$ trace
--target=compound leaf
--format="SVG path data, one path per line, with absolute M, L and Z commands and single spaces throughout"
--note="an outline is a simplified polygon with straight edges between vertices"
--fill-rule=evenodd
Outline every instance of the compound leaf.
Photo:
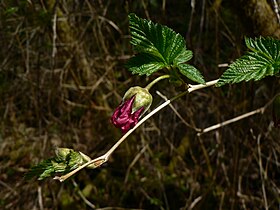
M 134 45 L 135 49 L 138 53 L 138 58 L 134 57 L 130 60 L 129 64 L 129 68 L 133 73 L 137 73 L 141 75 L 149 75 L 154 72 L 162 68 L 167 67 L 172 65 L 175 58 L 182 52 L 186 51 L 185 42 L 184 38 L 179 34 L 175 32 L 171 29 L 165 26 L 138 17 L 134 14 L 130 14 L 129 16 L 131 39 L 131 44 Z M 141 58 L 146 58 L 150 55 L 150 58 L 146 61 Z M 144 53 L 144 56 L 140 55 Z M 143 62 L 139 62 L 140 59 Z
M 63 174 L 75 169 L 87 161 L 80 153 L 68 148 L 57 148 L 55 157 L 44 160 L 37 165 L 33 166 L 25 175 L 25 179 L 29 179 L 33 177 L 38 177 L 38 180 L 42 180 L 46 178 L 50 177 L 58 173 L 62 173 Z
M 280 41 L 272 38 L 261 38 L 256 39 L 246 38 L 245 41 L 246 45 L 251 51 L 246 54 L 232 63 L 229 67 L 223 74 L 218 81 L 217 86 L 221 86 L 230 83 L 237 83 L 243 81 L 255 80 L 256 81 L 261 79 L 267 76 L 273 76 L 279 74 L 280 64 Z

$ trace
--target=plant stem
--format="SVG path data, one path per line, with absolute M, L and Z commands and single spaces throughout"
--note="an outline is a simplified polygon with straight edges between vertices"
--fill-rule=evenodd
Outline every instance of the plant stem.
M 74 170 L 60 177 L 57 176 L 53 178 L 57 180 L 61 182 L 65 181 L 67 179 L 82 169 L 88 166 L 93 169 L 98 167 L 107 162 L 112 153 L 123 143 L 128 136 L 147 120 L 162 109 L 167 106 L 173 101 L 185 95 L 194 91 L 208 87 L 209 87 L 216 84 L 218 80 L 214 80 L 212 81 L 206 82 L 206 84 L 193 85 L 189 85 L 189 88 L 185 91 L 181 93 L 166 101 L 153 110 L 139 121 L 136 125 L 121 137 L 105 154 L 86 163 L 80 166 Z M 159 80 L 164 79 L 169 77 L 169 75 L 164 75 L 160 77 L 159 77 L 150 83 L 148 86 L 152 83 L 152 84 L 149 88 L 154 84 L 159 81 Z
M 260 108 L 255 110 L 241 115 L 237 117 L 225 121 L 212 126 L 208 127 L 204 129 L 201 129 L 203 130 L 196 135 L 200 136 L 201 136 L 201 135 L 211 131 L 214 130 L 215 130 L 222 127 L 227 125 L 238 121 L 242 119 L 247 118 L 251 116 L 259 113 L 263 113 L 264 112 L 266 107 L 262 107 Z
M 158 82 L 163 79 L 170 78 L 170 75 L 163 75 L 161 76 L 160 76 L 154 80 L 145 87 L 145 89 L 149 90 L 152 86 Z
M 218 78 L 217 80 L 213 80 L 205 83 L 206 84 L 191 85 L 189 85 L 189 87 L 187 91 L 190 93 L 197 90 L 211 86 L 215 85 L 218 81 Z

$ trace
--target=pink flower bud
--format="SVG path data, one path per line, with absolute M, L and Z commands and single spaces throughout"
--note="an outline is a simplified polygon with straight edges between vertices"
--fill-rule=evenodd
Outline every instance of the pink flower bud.
M 115 127 L 116 127 L 121 129 L 123 133 L 125 133 L 132 128 L 137 124 L 140 117 L 147 111 L 150 106 L 152 102 L 152 97 L 150 93 L 149 93 L 147 89 L 139 87 L 132 87 L 126 92 L 122 102 L 116 109 L 113 114 L 111 118 L 111 121 Z

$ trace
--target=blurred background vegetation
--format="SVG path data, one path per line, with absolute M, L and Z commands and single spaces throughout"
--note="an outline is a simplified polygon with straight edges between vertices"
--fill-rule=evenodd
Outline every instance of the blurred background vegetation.
M 133 12 L 140 16 L 168 26 L 186 38 L 187 48 L 193 50 L 194 54 L 192 64 L 201 70 L 207 81 L 218 78 L 229 64 L 244 53 L 244 36 L 257 37 L 261 35 L 280 38 L 280 29 L 273 3 L 278 1 L 258 0 L 238 0 L 234 1 L 214 0 L 78 0 L 2 0 L 0 4 L 0 118 L 0 209 L 171 209 L 279 209 L 280 195 L 280 132 L 273 125 L 270 105 L 263 113 L 208 133 L 198 137 L 194 127 L 204 128 L 253 110 L 264 105 L 280 91 L 280 83 L 278 78 L 267 78 L 261 81 L 230 85 L 220 88 L 210 88 L 193 93 L 172 104 L 184 120 L 180 119 L 169 107 L 150 119 L 128 139 L 113 155 L 109 163 L 95 170 L 83 170 L 70 180 L 62 184 L 51 179 L 43 181 L 27 181 L 23 179 L 24 173 L 33 165 L 54 155 L 54 147 L 66 147 L 81 151 L 93 158 L 102 154 L 116 142 L 121 135 L 120 131 L 111 125 L 109 119 L 114 109 L 119 103 L 125 91 L 131 86 L 147 84 L 152 78 L 134 76 L 124 68 L 124 64 L 134 53 L 129 43 L 128 14 Z M 154 86 L 154 107 L 164 101 L 155 93 L 156 89 L 169 98 L 175 95 L 179 91 L 164 81 Z

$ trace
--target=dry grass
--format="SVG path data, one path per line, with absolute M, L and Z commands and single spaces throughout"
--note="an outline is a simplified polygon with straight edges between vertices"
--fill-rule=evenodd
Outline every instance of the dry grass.
M 42 182 L 24 180 L 23 175 L 32 165 L 53 155 L 54 146 L 74 148 L 94 157 L 104 153 L 122 134 L 109 123 L 110 115 L 121 99 L 123 93 L 131 86 L 148 83 L 146 79 L 133 76 L 122 66 L 132 54 L 128 35 L 127 12 L 135 12 L 145 18 L 149 17 L 156 21 L 169 26 L 187 37 L 188 46 L 195 52 L 194 64 L 201 69 L 207 80 L 216 79 L 225 69 L 216 67 L 221 63 L 229 63 L 243 53 L 244 26 L 228 5 L 211 4 L 206 1 L 196 1 L 196 9 L 192 11 L 190 1 L 149 1 L 145 0 L 137 1 L 58 1 L 52 1 L 31 1 L 1 1 L 0 6 L 0 39 L 1 43 L 0 56 L 0 112 L 1 116 L 0 133 L 0 209 L 86 209 L 108 207 L 107 209 L 249 209 L 278 209 L 280 200 L 279 163 L 280 148 L 279 141 L 279 131 L 272 126 L 270 106 L 261 116 L 260 114 L 198 137 L 194 128 L 204 128 L 258 108 L 266 104 L 279 90 L 280 84 L 278 79 L 269 78 L 257 83 L 244 83 L 226 87 L 201 90 L 174 102 L 173 106 L 184 120 L 180 119 L 172 109 L 167 108 L 151 119 L 124 143 L 113 155 L 108 164 L 96 170 L 84 170 L 71 180 L 61 184 L 50 179 Z M 166 80 L 154 87 L 154 108 L 164 100 L 155 93 L 158 89 L 169 98 L 176 94 L 175 88 L 169 86 Z

